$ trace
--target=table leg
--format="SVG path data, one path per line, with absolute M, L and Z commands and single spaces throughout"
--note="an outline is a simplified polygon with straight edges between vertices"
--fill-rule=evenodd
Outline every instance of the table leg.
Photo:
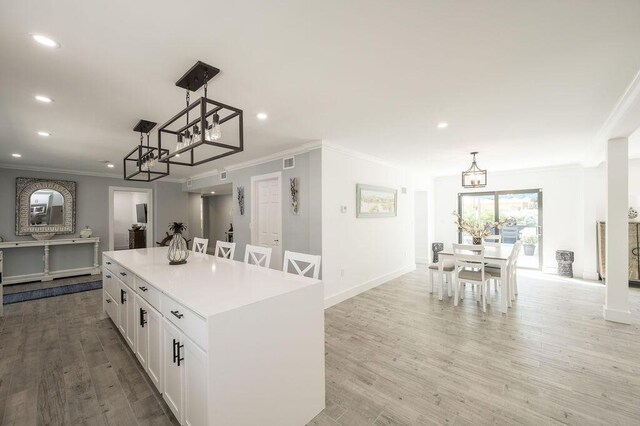
M 439 276 L 438 278 L 440 282 L 438 296 L 440 301 L 444 300 L 443 299 L 444 275 L 443 276 L 444 270 L 443 272 L 444 265 L 444 261 L 443 256 L 439 256 L 438 267 Z

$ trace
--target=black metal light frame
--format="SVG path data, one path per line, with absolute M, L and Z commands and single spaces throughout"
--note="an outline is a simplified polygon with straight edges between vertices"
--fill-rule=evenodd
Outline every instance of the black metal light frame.
M 462 172 L 462 188 L 481 188 L 487 186 L 487 171 L 479 168 L 476 162 L 476 156 L 479 152 L 471 152 L 472 157 L 472 163 L 470 167 L 466 170 Z
M 124 179 L 131 181 L 151 182 L 166 176 L 170 175 L 170 164 L 159 161 L 162 157 L 168 155 L 169 150 L 158 147 L 149 146 L 149 133 L 157 124 L 146 120 L 140 120 L 136 125 L 133 130 L 141 135 L 141 143 L 126 156 L 123 160 Z M 162 170 L 142 170 L 143 158 L 152 154 L 157 159 L 156 167 Z M 143 134 L 147 134 L 147 144 L 143 146 L 142 139 Z M 131 173 L 128 170 L 132 164 L 134 167 Z
M 161 153 L 160 162 L 177 165 L 195 166 L 244 151 L 243 136 L 243 111 L 232 106 L 207 98 L 206 87 L 204 96 L 200 97 L 194 103 L 189 103 L 188 98 L 189 91 L 196 91 L 204 85 L 213 77 L 219 73 L 219 69 L 199 61 L 182 77 L 176 82 L 176 86 L 187 89 L 187 106 L 161 126 L 158 130 L 158 147 Z M 235 146 L 215 141 L 206 140 L 207 118 L 212 116 L 217 113 L 220 117 L 219 121 L 220 125 L 237 117 L 238 119 L 239 145 Z M 162 136 L 168 134 L 174 135 L 176 138 L 195 125 L 199 125 L 201 132 L 199 141 L 172 152 L 162 148 Z M 228 151 L 200 160 L 196 160 L 194 150 L 203 145 L 207 145 L 227 150 Z M 181 118 L 186 116 L 187 120 L 186 125 L 172 131 L 169 127 Z M 196 119 L 189 121 L 189 113 L 195 109 L 198 115 Z M 188 161 L 177 160 L 176 157 L 187 153 Z M 207 111 L 207 106 L 214 106 L 211 110 Z

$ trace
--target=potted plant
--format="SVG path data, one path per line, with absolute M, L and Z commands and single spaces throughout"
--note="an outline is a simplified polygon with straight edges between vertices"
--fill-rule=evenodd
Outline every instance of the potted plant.
M 185 224 L 181 222 L 174 222 L 169 225 L 169 230 L 173 232 L 173 236 L 170 243 L 167 256 L 170 262 L 170 265 L 176 265 L 185 264 L 189 254 L 187 243 L 182 234 L 187 228 Z
M 474 245 L 481 245 L 483 238 L 493 234 L 492 229 L 500 229 L 505 225 L 513 222 L 513 218 L 508 218 L 497 221 L 479 221 L 471 219 L 465 219 L 454 211 L 452 214 L 454 217 L 454 223 L 458 228 L 459 231 L 469 234 L 472 238 Z
M 535 253 L 535 249 L 538 242 L 538 237 L 534 235 L 531 235 L 524 237 L 522 241 L 523 241 L 524 254 L 527 256 L 533 256 Z

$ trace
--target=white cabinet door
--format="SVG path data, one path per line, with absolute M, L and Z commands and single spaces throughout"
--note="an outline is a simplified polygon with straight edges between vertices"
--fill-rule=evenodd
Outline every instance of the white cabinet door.
M 147 328 L 148 338 L 147 374 L 150 378 L 157 388 L 159 392 L 163 392 L 162 385 L 162 363 L 163 357 L 162 344 L 162 318 L 161 314 L 149 305 L 148 311 L 146 315 L 146 321 L 145 328 Z
M 125 304 L 124 302 L 127 313 L 126 322 L 126 330 L 125 339 L 133 351 L 136 352 L 135 342 L 136 326 L 135 298 L 135 292 L 132 290 L 125 284 L 124 286 L 126 293 Z
M 142 366 L 146 369 L 148 368 L 149 340 L 148 314 L 150 309 L 147 304 L 140 296 L 136 295 L 134 304 L 135 318 L 136 318 L 135 323 L 138 328 L 135 336 L 136 342 L 136 349 L 135 353 Z
M 179 423 L 183 424 L 182 410 L 183 404 L 183 369 L 178 363 L 177 351 L 179 347 L 181 338 L 181 332 L 173 325 L 168 320 L 163 318 L 162 323 L 162 331 L 163 383 L 163 397 L 169 407 L 172 411 Z
M 118 308 L 119 312 L 118 319 L 118 328 L 126 341 L 127 328 L 127 324 L 128 308 L 126 301 L 130 295 L 127 286 L 123 284 L 120 280 L 116 280 L 118 285 Z
M 104 301 L 103 306 L 104 306 L 104 310 L 115 324 L 117 325 L 119 321 L 118 320 L 119 309 L 118 305 L 111 296 L 111 295 L 104 291 L 103 292 L 103 297 Z
M 182 345 L 179 352 L 180 357 L 184 359 L 181 363 L 181 366 L 184 370 L 184 424 L 191 426 L 207 425 L 207 385 L 206 378 L 208 377 L 207 370 L 208 366 L 206 354 L 194 343 L 189 339 L 183 336 Z

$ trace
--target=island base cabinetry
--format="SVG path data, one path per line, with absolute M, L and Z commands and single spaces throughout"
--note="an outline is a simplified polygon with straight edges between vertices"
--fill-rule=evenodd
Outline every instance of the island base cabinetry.
M 203 351 L 168 320 L 162 319 L 163 343 L 163 375 L 165 380 L 163 398 L 181 424 L 196 426 L 207 424 L 207 385 L 206 381 L 207 373 L 207 356 Z

